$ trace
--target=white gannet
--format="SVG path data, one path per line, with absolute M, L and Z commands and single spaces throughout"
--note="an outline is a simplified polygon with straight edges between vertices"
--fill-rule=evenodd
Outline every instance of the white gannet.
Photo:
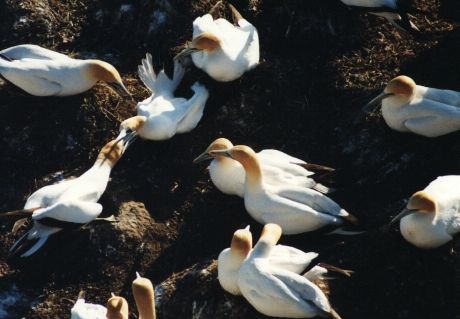
M 218 255 L 218 280 L 223 289 L 234 295 L 242 295 L 238 285 L 238 272 L 240 267 L 252 249 L 252 235 L 248 226 L 244 229 L 240 229 L 234 232 L 232 239 L 230 248 L 225 249 Z M 293 247 L 281 245 L 276 245 L 270 253 L 269 257 L 269 263 L 274 266 L 299 274 L 303 272 L 318 255 L 315 251 L 307 253 Z M 340 272 L 350 277 L 350 271 L 342 269 L 325 264 L 321 264 L 315 266 L 306 272 L 303 276 L 312 281 L 319 279 L 324 279 L 324 275 L 328 272 L 327 268 L 333 270 Z
M 80 177 L 44 187 L 34 192 L 27 200 L 24 209 L 0 214 L 0 216 L 31 216 L 33 221 L 33 227 L 16 241 L 10 250 L 12 255 L 21 254 L 21 257 L 26 257 L 31 255 L 41 248 L 50 235 L 54 234 L 64 229 L 75 228 L 88 223 L 96 219 L 102 211 L 102 205 L 97 202 L 104 192 L 108 183 L 111 170 L 130 143 L 129 137 L 108 142 L 101 150 L 93 166 Z
M 84 291 L 80 291 L 77 300 L 71 309 L 71 319 L 106 319 L 107 310 L 104 306 L 97 304 L 86 303 L 85 300 Z
M 395 130 L 403 132 L 410 132 L 427 137 L 436 137 L 456 131 L 460 129 L 460 92 L 430 88 L 418 85 L 410 78 L 406 76 L 398 76 L 389 82 L 382 93 L 368 103 L 367 107 L 378 104 L 382 101 L 382 116 L 389 127 Z
M 225 82 L 234 80 L 242 76 L 243 73 L 255 67 L 259 62 L 259 41 L 257 29 L 253 25 L 243 18 L 239 12 L 230 4 L 228 4 L 232 12 L 233 20 L 237 27 L 221 17 L 215 21 L 210 13 L 195 19 L 193 23 L 193 41 L 187 45 L 189 46 L 175 57 L 176 60 L 191 54 L 195 66 L 203 70 L 215 80 Z M 221 4 L 220 0 L 216 5 Z
M 132 286 L 133 295 L 136 303 L 139 314 L 139 319 L 155 319 L 156 317 L 154 290 L 152 282 L 149 279 L 141 277 L 136 271 L 136 276 L 137 278 L 133 281 Z
M 460 231 L 460 175 L 440 176 L 430 183 L 424 190 L 414 193 L 410 198 L 405 209 L 389 223 L 392 224 L 400 219 L 400 230 L 402 235 L 407 241 L 420 248 L 436 248 L 452 240 L 454 235 Z
M 345 219 L 355 223 L 356 219 L 331 199 L 315 190 L 308 188 L 289 185 L 285 184 L 273 185 L 264 182 L 261 166 L 256 154 L 250 147 L 243 145 L 238 145 L 228 150 L 212 151 L 211 154 L 227 156 L 241 163 L 244 168 L 246 173 L 245 182 L 244 201 L 246 209 L 253 219 L 262 224 L 271 223 L 278 223 L 282 228 L 284 233 L 289 234 L 296 234 L 315 230 L 328 225 L 341 225 Z
M 86 91 L 93 87 L 98 81 L 103 81 L 124 98 L 131 98 L 131 95 L 124 85 L 118 71 L 110 64 L 100 60 L 92 59 L 84 60 L 72 58 L 66 55 L 49 50 L 36 45 L 26 44 L 12 47 L 0 51 L 0 75 L 7 80 L 20 88 L 30 94 L 38 96 L 66 96 L 78 94 Z
M 191 87 L 195 94 L 189 99 L 174 97 L 174 92 L 181 81 L 184 74 L 184 69 L 179 61 L 174 61 L 174 71 L 173 80 L 169 79 L 163 69 L 156 77 L 152 64 L 152 57 L 148 53 L 139 68 L 139 76 L 147 88 L 152 92 L 151 96 L 137 105 L 138 116 L 132 117 L 122 122 L 120 126 L 120 131 L 127 133 L 131 133 L 145 139 L 158 140 L 165 140 L 171 138 L 177 133 L 185 133 L 194 129 L 200 121 L 209 94 L 206 88 L 202 85 L 196 82 Z
M 332 309 L 326 296 L 319 288 L 305 277 L 290 271 L 271 264 L 270 259 L 271 252 L 280 238 L 282 232 L 281 227 L 275 224 L 266 224 L 264 228 L 259 240 L 250 254 L 244 261 L 239 270 L 238 275 L 238 284 L 242 294 L 245 298 L 256 310 L 265 315 L 274 317 L 291 318 L 309 318 L 317 316 L 324 317 L 340 318 L 338 314 Z
M 316 164 L 311 164 L 280 151 L 272 149 L 266 149 L 257 153 L 257 157 L 261 165 L 263 178 L 265 183 L 276 185 L 284 183 L 301 187 L 313 188 L 323 193 L 330 193 L 329 188 L 315 181 L 309 176 L 315 174 L 306 168 L 330 172 L 334 169 Z M 216 187 L 225 194 L 234 195 L 244 197 L 244 188 L 245 172 L 243 167 L 239 162 L 225 156 L 217 154 L 212 155 L 212 151 L 219 150 L 226 150 L 232 148 L 233 144 L 227 138 L 218 138 L 210 144 L 206 150 L 194 160 L 194 164 L 205 160 L 212 159 L 209 169 L 211 179 Z
M 410 21 L 408 13 L 417 10 L 406 0 L 339 0 L 347 6 L 353 7 L 377 16 L 380 16 L 386 19 L 399 30 L 413 34 L 420 31 L 415 24 Z

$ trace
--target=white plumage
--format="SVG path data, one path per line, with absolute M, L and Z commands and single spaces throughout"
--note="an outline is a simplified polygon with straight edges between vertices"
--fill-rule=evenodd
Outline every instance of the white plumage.
M 71 310 L 71 319 L 107 319 L 107 310 L 104 306 L 97 304 L 86 303 L 84 298 L 79 298 L 74 305 Z
M 139 66 L 139 75 L 144 84 L 153 93 L 150 97 L 143 101 L 137 104 L 137 108 L 138 116 L 127 119 L 121 124 L 120 129 L 127 131 L 132 131 L 141 138 L 155 140 L 165 140 L 171 138 L 177 133 L 185 133 L 194 129 L 197 125 L 202 117 L 205 105 L 209 95 L 207 89 L 196 81 L 191 87 L 195 94 L 189 99 L 174 97 L 174 91 L 180 83 L 184 74 L 184 69 L 179 61 L 174 61 L 174 71 L 173 80 L 169 79 L 163 69 L 157 76 L 153 68 L 151 55 L 147 54 L 146 59 L 142 59 L 142 65 Z
M 98 81 L 104 81 L 109 85 L 119 94 L 124 97 L 130 97 L 129 93 L 123 84 L 120 76 L 118 72 L 113 66 L 106 62 L 98 60 L 86 60 L 74 59 L 66 55 L 49 50 L 36 45 L 25 44 L 13 47 L 0 51 L 0 75 L 10 82 L 19 87 L 30 94 L 38 96 L 65 96 L 78 94 L 86 91 L 93 87 Z

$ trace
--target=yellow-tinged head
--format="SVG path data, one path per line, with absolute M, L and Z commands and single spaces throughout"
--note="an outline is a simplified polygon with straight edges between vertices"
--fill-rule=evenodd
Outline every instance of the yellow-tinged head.
M 124 131 L 128 133 L 130 131 L 132 132 L 136 132 L 140 130 L 145 123 L 147 119 L 147 117 L 143 116 L 134 116 L 123 121 L 120 125 L 120 132 Z
M 106 162 L 112 167 L 114 166 L 121 157 L 122 156 L 125 149 L 125 145 L 123 140 L 121 139 L 117 139 L 119 140 L 113 140 L 104 145 L 99 154 L 97 158 L 99 160 L 105 163 Z
M 154 290 L 152 282 L 149 279 L 142 277 L 136 271 L 136 279 L 132 283 L 132 288 L 133 294 L 139 313 L 139 319 L 155 319 L 156 317 L 154 297 Z
M 402 75 L 394 78 L 388 83 L 384 90 L 384 92 L 388 94 L 399 95 L 403 95 L 409 97 L 410 97 L 415 93 L 416 85 L 416 84 L 410 77 Z
M 278 225 L 273 223 L 269 223 L 264 226 L 259 241 L 264 241 L 274 245 L 278 242 L 281 237 L 282 233 L 282 228 Z
M 124 98 L 131 98 L 131 95 L 124 85 L 122 81 L 121 77 L 119 73 L 114 66 L 104 61 L 98 60 L 87 60 L 89 68 L 88 67 L 90 77 L 96 81 L 102 81 L 106 83 L 119 95 Z
M 122 297 L 117 296 L 113 296 L 108 300 L 107 305 L 107 319 L 128 319 L 128 315 L 129 311 L 127 300 Z
M 228 150 L 229 149 L 233 147 L 233 145 L 228 139 L 224 138 L 218 138 L 211 143 L 203 153 L 193 160 L 193 163 L 197 163 L 201 162 L 205 160 L 216 158 L 216 159 L 220 159 L 224 157 L 224 155 L 211 153 L 211 152 L 216 151 Z
M 411 196 L 407 204 L 407 209 L 414 211 L 425 213 L 435 213 L 436 211 L 436 202 L 433 196 L 424 191 L 418 191 Z
M 212 52 L 220 47 L 220 39 L 216 36 L 211 33 L 207 32 L 203 32 L 194 38 L 190 46 L 195 49 L 199 50 L 203 50 L 208 52 Z
M 252 234 L 249 229 L 249 226 L 244 229 L 238 229 L 238 230 L 234 232 L 231 243 L 231 249 L 232 253 L 237 254 L 237 255 L 242 257 L 243 259 L 248 255 L 252 248 Z

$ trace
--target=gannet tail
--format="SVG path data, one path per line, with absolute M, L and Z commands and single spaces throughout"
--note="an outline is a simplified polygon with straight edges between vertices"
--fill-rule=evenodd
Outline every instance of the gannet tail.
M 329 194 L 334 192 L 335 190 L 334 188 L 330 188 L 320 183 L 316 183 L 312 188 L 317 191 L 323 194 Z
M 140 78 L 146 87 L 153 93 L 157 93 L 161 91 L 167 91 L 173 93 L 182 80 L 185 70 L 182 66 L 179 61 L 174 61 L 174 72 L 172 81 L 162 69 L 157 75 L 154 70 L 152 61 L 152 57 L 150 53 L 147 53 L 145 59 L 142 59 L 142 65 L 138 65 L 138 73 Z

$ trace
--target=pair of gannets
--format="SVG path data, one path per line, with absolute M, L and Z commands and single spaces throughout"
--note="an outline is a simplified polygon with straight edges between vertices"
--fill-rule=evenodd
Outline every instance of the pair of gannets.
M 7 80 L 20 88 L 30 94 L 38 96 L 66 96 L 78 94 L 86 91 L 93 87 L 98 81 L 102 81 L 108 84 L 112 88 L 121 96 L 125 98 L 131 98 L 130 94 L 124 85 L 118 72 L 112 65 L 104 61 L 91 59 L 87 60 L 74 59 L 66 55 L 49 50 L 36 45 L 27 44 L 16 46 L 0 51 L 0 75 Z
M 230 248 L 225 249 L 218 255 L 218 280 L 224 290 L 234 295 L 242 295 L 238 283 L 238 272 L 242 264 L 252 250 L 252 235 L 248 226 L 244 229 L 240 229 L 234 232 L 232 239 Z M 269 263 L 275 267 L 281 268 L 299 274 L 303 273 L 311 263 L 319 254 L 312 252 L 306 253 L 298 249 L 289 246 L 279 245 L 275 245 L 269 255 Z M 327 268 L 340 272 L 345 275 L 350 276 L 351 271 L 345 270 L 325 264 L 317 264 L 302 275 L 311 281 L 325 278 L 324 275 L 328 272 Z
M 345 220 L 356 222 L 356 219 L 330 198 L 313 189 L 284 183 L 281 182 L 274 184 L 265 183 L 262 167 L 256 153 L 250 147 L 243 145 L 237 145 L 229 149 L 215 150 L 208 152 L 212 157 L 221 156 L 227 157 L 237 161 L 242 165 L 245 171 L 244 196 L 245 207 L 249 214 L 257 221 L 262 224 L 271 223 L 276 223 L 281 226 L 285 234 L 297 234 L 316 230 L 327 225 L 342 225 Z
M 222 18 L 214 20 L 211 13 L 205 14 L 204 16 L 196 18 L 193 23 L 193 41 L 189 43 L 187 48 L 177 55 L 174 59 L 178 60 L 190 54 L 196 67 L 204 71 L 215 80 L 225 82 L 234 80 L 242 76 L 242 74 L 256 66 L 259 62 L 259 41 L 257 29 L 250 23 L 230 4 L 228 4 L 232 12 L 233 21 L 236 26 Z M 212 11 L 216 9 L 223 1 L 219 1 L 214 7 Z
M 26 202 L 24 209 L 0 214 L 0 216 L 31 216 L 33 221 L 33 227 L 16 241 L 10 250 L 12 255 L 20 254 L 24 257 L 30 256 L 43 246 L 50 235 L 54 234 L 64 229 L 75 228 L 96 220 L 102 211 L 102 205 L 97 202 L 104 192 L 108 183 L 111 170 L 120 158 L 131 141 L 130 137 L 110 141 L 102 148 L 93 166 L 78 178 L 63 181 L 59 183 L 43 187 L 33 193 Z
M 400 30 L 405 32 L 412 33 L 420 31 L 410 20 L 408 14 L 408 13 L 416 10 L 409 4 L 409 0 L 341 0 L 341 2 L 350 7 L 357 8 L 374 15 L 383 17 L 389 21 L 393 25 Z
M 209 95 L 207 89 L 196 81 L 191 87 L 195 94 L 189 99 L 174 97 L 174 91 L 180 83 L 184 74 L 184 69 L 179 61 L 174 61 L 174 69 L 173 80 L 169 79 L 163 69 L 157 76 L 153 68 L 151 55 L 148 53 L 139 68 L 139 75 L 144 84 L 153 93 L 150 97 L 137 104 L 137 116 L 129 118 L 121 123 L 120 128 L 121 133 L 135 135 L 145 139 L 158 140 L 165 140 L 171 138 L 177 133 L 185 133 L 194 129 L 197 125 L 202 117 L 204 108 Z
M 427 137 L 436 137 L 456 131 L 460 129 L 460 92 L 430 88 L 418 85 L 410 78 L 406 76 L 398 76 L 390 81 L 385 88 L 383 92 L 370 102 L 369 101 L 368 106 L 377 105 L 382 101 L 382 116 L 389 127 L 400 132 L 410 132 Z
M 340 318 L 330 305 L 326 296 L 318 287 L 305 277 L 301 275 L 275 263 L 272 258 L 274 251 L 279 250 L 276 245 L 282 234 L 281 227 L 275 224 L 266 224 L 263 229 L 260 239 L 251 251 L 252 242 L 248 234 L 243 231 L 236 233 L 235 244 L 232 239 L 232 246 L 236 246 L 239 255 L 241 255 L 237 272 L 237 286 L 240 291 L 232 291 L 243 295 L 248 302 L 258 311 L 266 316 L 289 318 L 309 318 L 317 316 L 325 317 Z M 219 268 L 222 267 L 224 251 L 219 257 Z M 222 269 L 219 269 L 219 281 L 223 283 Z M 247 256 L 242 256 L 245 252 Z
M 81 292 L 77 301 L 71 310 L 71 319 L 128 319 L 129 311 L 127 302 L 124 298 L 113 295 L 107 302 L 107 308 L 101 305 L 86 303 Z M 139 314 L 138 319 L 155 319 L 156 315 L 154 297 L 154 289 L 152 283 L 149 279 L 142 277 L 136 272 L 136 278 L 132 283 L 132 288 L 133 294 Z
M 331 172 L 332 168 L 315 164 L 311 164 L 280 151 L 272 149 L 265 149 L 256 154 L 261 166 L 264 182 L 271 185 L 288 184 L 301 187 L 312 188 L 323 193 L 329 193 L 329 188 L 314 181 L 310 176 L 315 174 L 306 168 Z M 209 169 L 211 179 L 216 187 L 225 194 L 236 195 L 240 197 L 244 197 L 245 170 L 239 162 L 222 155 L 211 153 L 214 151 L 231 149 L 233 145 L 227 138 L 218 138 L 211 143 L 205 151 L 194 160 L 194 164 L 205 160 L 212 159 Z
M 71 310 L 71 319 L 128 319 L 128 315 L 129 311 L 128 304 L 125 298 L 118 296 L 113 295 L 107 302 L 107 307 L 97 304 L 87 303 L 85 300 L 83 291 L 81 291 L 76 302 Z
M 460 231 L 460 176 L 456 175 L 439 177 L 430 183 L 424 190 L 416 192 L 410 198 L 405 209 L 390 222 L 391 224 L 400 220 L 400 230 L 403 237 L 412 244 L 420 248 L 436 248 L 452 240 L 454 235 Z

